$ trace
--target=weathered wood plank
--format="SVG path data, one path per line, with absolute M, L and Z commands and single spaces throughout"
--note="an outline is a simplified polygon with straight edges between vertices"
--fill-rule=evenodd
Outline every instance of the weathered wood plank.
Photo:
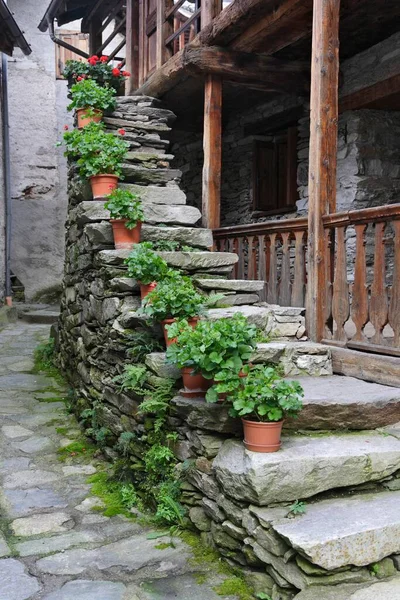
M 356 328 L 356 332 L 351 341 L 356 341 L 365 342 L 365 337 L 363 333 L 363 329 L 368 320 L 368 291 L 366 281 L 366 265 L 365 242 L 365 233 L 366 225 L 356 225 L 355 229 L 356 235 L 356 253 L 354 279 L 352 290 L 352 297 L 351 316 Z
M 294 274 L 294 278 L 292 292 L 291 306 L 300 307 L 304 307 L 305 278 L 305 253 L 304 232 L 300 231 L 301 232 L 295 232 L 295 253 Z
M 385 278 L 385 256 L 384 235 L 386 223 L 377 223 L 375 226 L 375 236 L 374 271 L 373 282 L 371 288 L 371 294 L 369 310 L 369 318 L 375 330 L 374 334 L 371 341 L 376 344 L 384 344 L 384 340 L 382 332 L 387 322 L 388 316 L 388 303 Z
M 339 104 L 339 112 L 341 113 L 350 110 L 373 107 L 375 103 L 400 92 L 400 75 L 395 75 L 393 76 L 378 82 L 372 85 L 356 91 L 340 99 Z
M 395 234 L 394 243 L 394 264 L 392 278 L 393 276 L 391 291 L 391 296 L 389 308 L 389 321 L 394 333 L 394 347 L 400 347 L 400 221 L 394 221 L 393 226 Z
M 372 381 L 386 385 L 390 385 L 396 387 L 400 387 L 400 358 L 393 357 L 370 353 L 335 347 L 331 346 L 333 368 L 333 372 L 337 374 L 354 377 L 368 381 Z
M 338 94 L 339 52 L 339 22 L 340 4 L 339 0 L 314 0 L 311 85 L 311 106 L 309 180 L 308 254 L 308 287 L 307 310 L 307 328 L 310 339 L 318 342 L 324 337 L 326 312 L 326 295 L 320 293 L 326 284 L 326 256 L 327 252 L 322 217 L 326 213 L 335 211 L 336 200 Z
M 215 17 L 221 12 L 222 8 L 222 0 L 202 0 L 201 5 L 201 29 L 203 29 L 212 22 Z
M 222 153 L 221 143 L 222 131 L 222 80 L 214 76 L 208 76 L 205 83 L 204 125 L 203 142 L 204 157 L 202 187 L 202 204 L 203 226 L 212 229 L 219 227 L 220 223 L 220 208 Z
M 127 0 L 126 5 L 126 70 L 132 74 L 126 79 L 125 90 L 125 95 L 133 95 L 139 85 L 139 4 L 137 0 Z
M 347 341 L 344 326 L 348 319 L 350 306 L 349 301 L 349 288 L 347 280 L 346 246 L 345 235 L 345 227 L 337 228 L 336 234 L 337 238 L 337 242 L 334 279 L 333 283 L 332 312 L 333 318 L 336 324 L 336 330 L 334 333 L 334 339 L 343 342 Z M 326 318 L 326 309 L 325 305 L 326 301 L 325 295 L 321 293 L 319 298 L 323 297 L 324 301 L 324 313 L 323 317 Z M 326 280 L 321 288 L 321 290 L 325 290 Z

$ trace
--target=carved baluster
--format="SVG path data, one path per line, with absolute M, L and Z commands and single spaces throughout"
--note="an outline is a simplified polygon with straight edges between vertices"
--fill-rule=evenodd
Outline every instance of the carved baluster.
M 334 258 L 334 239 L 335 241 L 334 231 L 327 228 L 325 231 L 326 259 L 326 277 L 325 300 L 325 333 L 326 339 L 331 339 L 333 335 L 332 301 L 333 291 L 333 284 L 334 276 L 333 272 L 335 263 Z
M 365 337 L 363 333 L 363 329 L 368 321 L 368 291 L 366 281 L 366 265 L 365 242 L 365 237 L 366 225 L 355 225 L 356 239 L 356 249 L 355 266 L 354 281 L 352 291 L 352 297 L 351 316 L 356 328 L 356 332 L 353 338 L 354 341 L 365 341 Z
M 240 236 L 237 241 L 238 242 L 237 247 L 237 253 L 239 257 L 237 273 L 237 277 L 238 279 L 242 279 L 244 278 L 245 268 L 245 264 L 244 243 L 244 239 Z
M 258 247 L 259 251 L 258 260 L 258 267 L 256 275 L 258 280 L 262 281 L 266 281 L 266 254 L 267 250 L 265 244 L 265 235 L 258 235 Z M 259 292 L 259 296 L 261 301 L 266 301 L 266 293 L 267 289 L 265 284 L 263 291 Z
M 221 252 L 225 252 L 226 250 L 226 238 L 221 238 L 223 239 L 218 240 L 217 249 Z
M 344 326 L 348 319 L 349 315 L 349 288 L 347 278 L 346 249 L 345 234 L 345 227 L 339 227 L 336 232 L 337 238 L 337 245 L 335 271 L 333 286 L 332 311 L 333 318 L 336 324 L 336 330 L 334 333 L 334 339 L 344 342 L 348 341 L 345 331 Z M 322 295 L 325 291 L 321 289 Z
M 248 244 L 248 268 L 247 279 L 251 280 L 255 280 L 256 268 L 256 260 L 257 260 L 255 244 L 254 240 L 254 236 L 247 236 Z
M 393 226 L 395 234 L 394 241 L 394 259 L 393 278 L 391 292 L 391 297 L 389 309 L 389 321 L 394 333 L 394 347 L 400 347 L 400 221 L 394 221 Z
M 270 236 L 270 251 L 269 274 L 268 287 L 267 302 L 271 304 L 277 304 L 278 298 L 277 287 L 278 283 L 277 264 L 277 253 L 276 242 L 277 234 L 273 233 Z
M 229 251 L 232 253 L 236 253 L 237 255 L 237 238 L 230 238 L 229 241 Z M 238 263 L 235 263 L 234 268 L 231 272 L 229 278 L 233 279 L 237 279 L 238 277 Z
M 294 278 L 292 290 L 292 300 L 291 305 L 295 307 L 304 307 L 305 299 L 304 295 L 305 281 L 305 254 L 304 231 L 295 231 L 295 251 L 294 274 Z
M 281 234 L 282 238 L 282 258 L 281 275 L 279 289 L 279 304 L 282 306 L 291 306 L 291 292 L 290 269 L 290 232 L 286 232 Z
M 388 302 L 385 278 L 385 248 L 384 235 L 386 223 L 377 223 L 375 226 L 375 241 L 374 264 L 374 271 L 373 282 L 371 287 L 370 310 L 370 320 L 375 329 L 375 333 L 371 339 L 372 343 L 379 344 L 384 344 L 384 338 L 382 333 L 384 328 L 387 323 L 388 315 Z

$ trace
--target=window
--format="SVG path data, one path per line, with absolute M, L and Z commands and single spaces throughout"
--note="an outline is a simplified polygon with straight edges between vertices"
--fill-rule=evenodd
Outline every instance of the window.
M 55 35 L 60 39 L 77 48 L 89 54 L 89 35 L 75 31 L 58 30 Z M 62 74 L 64 70 L 66 60 L 75 60 L 86 61 L 86 59 L 75 53 L 70 50 L 56 44 L 55 48 L 56 54 L 56 79 L 63 79 Z
M 291 127 L 282 132 L 276 133 L 271 141 L 255 141 L 253 185 L 253 209 L 264 214 L 277 214 L 291 211 L 295 208 L 297 197 L 297 127 Z

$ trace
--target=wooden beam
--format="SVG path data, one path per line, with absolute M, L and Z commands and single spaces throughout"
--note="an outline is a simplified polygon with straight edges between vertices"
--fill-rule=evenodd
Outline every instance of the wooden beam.
M 333 369 L 333 373 L 357 378 L 367 381 L 371 381 L 385 385 L 400 387 L 400 358 L 388 356 L 383 356 L 369 352 L 361 352 L 345 348 L 331 346 Z
M 98 15 L 93 17 L 89 24 L 89 53 L 91 56 L 96 54 L 97 49 L 102 46 L 102 34 L 100 31 L 102 24 L 102 18 Z
M 210 229 L 214 229 L 220 227 L 220 203 L 221 187 L 222 145 L 221 141 L 222 133 L 222 79 L 211 75 L 206 77 L 205 88 L 204 123 L 203 145 L 204 157 L 202 187 L 202 206 L 203 226 Z
M 251 25 L 241 32 L 242 33 L 232 41 L 231 48 L 249 52 L 260 48 L 263 53 L 272 54 L 301 39 L 309 35 L 312 29 L 312 14 L 313 0 L 286 0 L 276 7 L 273 7 L 271 11 L 263 17 L 258 19 Z
M 308 272 L 307 325 L 308 335 L 312 341 L 318 342 L 325 337 L 325 324 L 327 309 L 327 276 L 328 252 L 322 218 L 324 214 L 335 212 L 336 200 L 337 137 L 338 121 L 339 25 L 340 0 L 314 0 L 312 52 L 310 116 L 309 183 L 308 227 Z
M 216 16 L 221 12 L 222 8 L 222 0 L 202 0 L 201 7 L 201 29 L 202 29 L 211 23 Z
M 340 99 L 339 104 L 339 112 L 341 113 L 346 111 L 370 107 L 379 102 L 396 94 L 400 94 L 400 75 L 395 75 L 393 76 L 347 95 Z
M 126 82 L 125 91 L 125 95 L 131 95 L 136 91 L 139 86 L 139 4 L 138 0 L 126 0 L 126 70 L 131 73 L 131 76 L 127 78 Z
M 244 126 L 244 137 L 252 135 L 270 135 L 277 131 L 279 131 L 298 123 L 299 119 L 306 116 L 306 110 L 304 105 L 299 105 L 281 112 L 278 112 L 266 118 Z
M 233 51 L 218 47 L 210 47 L 194 48 L 189 45 L 173 57 L 152 75 L 149 79 L 140 89 L 140 93 L 159 97 L 174 87 L 180 79 L 188 75 L 214 75 L 222 78 L 227 81 L 245 85 L 249 88 L 282 93 L 296 93 L 301 94 L 307 92 L 309 86 L 307 72 L 309 67 L 299 63 L 279 60 L 268 56 Z

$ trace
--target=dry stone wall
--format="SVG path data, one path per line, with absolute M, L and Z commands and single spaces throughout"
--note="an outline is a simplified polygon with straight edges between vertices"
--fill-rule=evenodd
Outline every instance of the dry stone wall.
M 241 421 L 231 418 L 224 404 L 207 405 L 204 400 L 183 398 L 179 393 L 180 372 L 166 362 L 163 351 L 144 352 L 141 360 L 148 369 L 148 382 L 142 390 L 122 390 L 113 379 L 134 361 L 133 353 L 139 349 L 138 334 L 162 345 L 161 326 L 149 324 L 138 312 L 141 303 L 138 282 L 127 277 L 123 260 L 129 252 L 114 250 L 111 228 L 103 201 L 92 201 L 89 187 L 79 182 L 72 165 L 70 171 L 65 270 L 58 343 L 59 361 L 76 391 L 73 407 L 80 416 L 86 409 L 95 418 L 104 451 L 113 459 L 121 456 L 121 436 L 128 433 L 135 439 L 129 446 L 129 462 L 138 474 L 144 472 L 143 456 L 148 449 L 148 418 L 138 413 L 139 405 L 155 384 L 162 385 L 169 377 L 177 382 L 167 426 L 177 434 L 174 451 L 178 461 L 177 471 L 182 473 L 182 502 L 186 507 L 189 518 L 205 543 L 215 547 L 232 564 L 241 567 L 257 592 L 268 593 L 273 600 L 292 600 L 300 590 L 343 583 L 360 584 L 374 582 L 370 563 L 378 564 L 377 569 L 394 569 L 392 558 L 400 549 L 388 542 L 383 552 L 369 552 L 354 562 L 352 558 L 360 538 L 357 530 L 349 544 L 349 560 L 338 566 L 329 553 L 318 551 L 318 530 L 310 543 L 302 544 L 289 508 L 299 498 L 310 498 L 311 503 L 325 494 L 328 513 L 335 510 L 342 494 L 336 490 L 344 485 L 357 492 L 368 486 L 373 491 L 399 490 L 400 440 L 373 431 L 354 434 L 344 432 L 338 437 L 331 431 L 339 427 L 359 427 L 359 415 L 351 405 L 339 420 L 321 417 L 324 427 L 330 431 L 323 443 L 312 431 L 316 413 L 321 409 L 322 401 L 311 400 L 301 424 L 287 423 L 288 427 L 302 428 L 307 435 L 286 437 L 283 451 L 275 455 L 259 455 L 243 450 Z M 121 98 L 117 112 L 105 121 L 110 129 L 123 126 L 131 146 L 123 184 L 141 195 L 145 207 L 144 240 L 165 239 L 190 243 L 197 252 L 167 252 L 162 254 L 169 264 L 191 275 L 203 293 L 222 291 L 225 295 L 224 306 L 209 310 L 204 319 L 226 318 L 239 311 L 262 330 L 276 339 L 272 342 L 259 344 L 253 362 L 279 364 L 287 376 L 331 376 L 332 370 L 329 348 L 304 341 L 304 309 L 269 306 L 259 301 L 260 283 L 227 279 L 237 258 L 234 254 L 208 252 L 212 242 L 210 231 L 196 227 L 201 213 L 186 204 L 185 194 L 179 188 L 180 172 L 169 167 L 167 135 L 174 115 L 160 108 L 157 101 L 146 97 Z M 375 414 L 370 417 L 371 428 L 381 424 Z

